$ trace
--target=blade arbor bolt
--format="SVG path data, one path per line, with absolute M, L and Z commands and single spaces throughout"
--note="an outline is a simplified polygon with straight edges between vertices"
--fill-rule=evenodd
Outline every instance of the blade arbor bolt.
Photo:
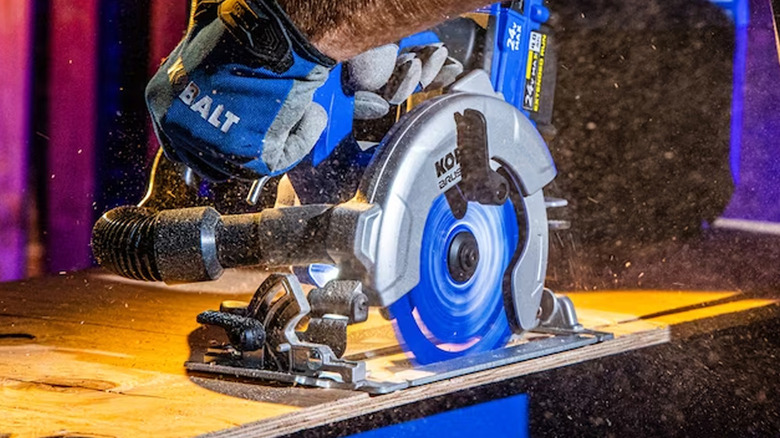
M 463 283 L 469 280 L 474 274 L 479 263 L 480 254 L 477 242 L 473 234 L 469 232 L 464 231 L 459 233 L 453 238 L 448 251 L 448 269 L 451 276 L 456 282 Z

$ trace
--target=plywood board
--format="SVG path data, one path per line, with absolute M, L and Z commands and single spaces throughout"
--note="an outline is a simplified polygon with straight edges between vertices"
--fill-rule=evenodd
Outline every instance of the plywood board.
M 273 385 L 255 385 L 186 375 L 182 362 L 197 358 L 208 342 L 194 318 L 201 310 L 216 308 L 223 299 L 248 299 L 264 275 L 250 272 L 233 272 L 220 282 L 172 287 L 121 280 L 96 271 L 10 284 L 0 284 L 0 433 L 16 437 L 73 434 L 96 436 L 188 436 L 209 433 L 231 436 L 270 436 L 288 433 L 390 408 L 468 388 L 664 342 L 670 337 L 669 323 L 706 316 L 707 303 L 722 304 L 725 297 L 732 300 L 716 311 L 732 312 L 772 303 L 742 300 L 733 293 L 711 294 L 653 292 L 653 306 L 631 314 L 630 292 L 607 292 L 599 294 L 572 294 L 583 322 L 617 334 L 613 341 L 376 397 L 354 392 Z M 390 324 L 374 313 L 367 323 L 349 328 L 350 354 L 392 351 L 397 345 Z M 388 375 L 413 370 L 407 358 L 398 349 L 388 357 L 368 363 L 371 371 Z M 662 312 L 664 317 L 642 320 L 642 315 Z M 673 319 L 675 308 L 688 315 Z M 642 302 L 649 297 L 637 293 Z M 704 306 L 692 311 L 692 305 Z

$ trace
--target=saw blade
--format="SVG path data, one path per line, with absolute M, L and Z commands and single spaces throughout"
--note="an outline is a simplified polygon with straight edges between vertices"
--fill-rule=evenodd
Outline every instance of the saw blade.
M 427 218 L 420 252 L 420 280 L 417 286 L 390 307 L 396 333 L 404 350 L 410 353 L 417 364 L 427 364 L 503 347 L 512 335 L 504 308 L 502 289 L 504 274 L 512 258 L 518 243 L 519 229 L 514 205 L 509 200 L 501 207 L 469 203 L 466 215 L 460 221 L 454 217 L 443 194 L 435 199 Z M 472 233 L 478 247 L 479 261 L 471 277 L 464 281 L 455 280 L 449 268 L 448 258 L 453 240 L 461 233 Z

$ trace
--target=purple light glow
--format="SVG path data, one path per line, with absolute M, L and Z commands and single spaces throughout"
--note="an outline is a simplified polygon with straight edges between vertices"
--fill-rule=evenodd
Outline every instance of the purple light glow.
M 54 272 L 84 268 L 90 265 L 91 253 L 89 245 L 93 218 L 95 130 L 96 111 L 98 0 L 51 0 L 51 33 L 49 95 L 49 127 L 48 216 L 48 270 Z
M 750 23 L 748 29 L 748 44 L 745 71 L 745 83 L 739 183 L 729 206 L 723 216 L 728 218 L 767 222 L 780 222 L 780 62 L 775 37 L 770 0 L 750 0 Z
M 27 155 L 29 120 L 29 76 L 31 59 L 32 17 L 32 2 L 1 2 L 0 7 L 0 56 L 0 118 L 0 205 L 0 281 L 18 279 L 24 277 L 26 254 L 26 211 Z

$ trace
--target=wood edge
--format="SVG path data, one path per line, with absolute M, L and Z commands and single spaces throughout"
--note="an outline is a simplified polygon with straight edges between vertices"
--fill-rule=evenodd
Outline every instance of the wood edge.
M 717 331 L 725 330 L 730 328 L 744 326 L 765 321 L 772 318 L 776 318 L 780 309 L 780 301 L 776 301 L 763 306 L 744 309 L 730 313 L 714 315 L 704 318 L 672 325 L 671 328 L 671 334 L 673 339 L 685 339 Z

